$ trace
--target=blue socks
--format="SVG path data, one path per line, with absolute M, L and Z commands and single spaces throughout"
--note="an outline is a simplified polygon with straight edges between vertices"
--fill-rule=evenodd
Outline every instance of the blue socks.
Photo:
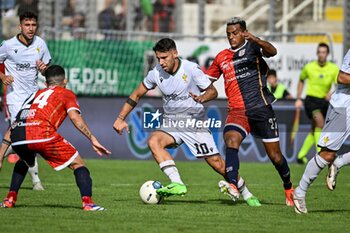
M 233 184 L 237 187 L 238 181 L 239 162 L 238 151 L 238 149 L 232 148 L 226 148 L 226 162 L 225 160 L 226 175 L 229 182 Z
M 23 160 L 18 160 L 15 165 L 14 168 L 11 181 L 10 190 L 11 191 L 15 191 L 17 194 L 24 180 L 26 175 L 29 168 Z
M 84 167 L 80 167 L 75 170 L 74 169 L 74 173 L 76 181 L 77 187 L 78 185 L 82 198 L 83 196 L 87 196 L 91 197 L 92 195 L 92 180 L 90 176 L 89 170 L 86 167 L 82 166 Z

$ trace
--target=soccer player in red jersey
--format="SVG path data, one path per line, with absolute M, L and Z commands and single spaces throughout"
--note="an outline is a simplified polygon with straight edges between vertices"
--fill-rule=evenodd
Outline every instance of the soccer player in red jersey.
M 225 125 L 224 132 L 224 138 L 226 146 L 226 172 L 230 182 L 231 191 L 237 190 L 237 183 L 239 164 L 238 150 L 245 137 L 250 133 L 256 137 L 261 138 L 267 154 L 278 172 L 283 182 L 286 198 L 286 206 L 293 206 L 293 187 L 290 178 L 290 170 L 287 162 L 280 150 L 278 126 L 274 112 L 271 105 L 275 98 L 269 91 L 266 84 L 266 76 L 269 69 L 262 56 L 271 57 L 277 54 L 276 48 L 270 43 L 256 37 L 246 30 L 246 22 L 237 16 L 227 21 L 226 34 L 231 47 L 220 52 L 215 58 L 212 64 L 206 72 L 212 78 L 217 79 L 223 74 L 225 85 L 225 91 L 228 98 L 228 114 Z
M 60 66 L 56 65 L 52 65 L 45 72 L 47 88 L 34 93 L 25 101 L 14 122 L 11 127 L 11 136 L 12 146 L 16 153 L 20 156 L 20 160 L 15 164 L 10 187 L 9 192 L 3 203 L 1 203 L 1 207 L 8 208 L 13 207 L 16 201 L 18 192 L 27 172 L 28 168 L 34 165 L 36 153 L 39 153 L 49 164 L 53 168 L 58 171 L 68 167 L 74 171 L 76 182 L 81 194 L 83 205 L 83 210 L 92 211 L 104 210 L 104 208 L 95 204 L 91 199 L 92 193 L 92 182 L 89 171 L 86 167 L 82 158 L 74 147 L 57 132 L 58 127 L 62 124 L 67 115 L 79 131 L 90 140 L 93 148 L 101 157 L 104 154 L 109 155 L 110 151 L 103 147 L 92 133 L 80 114 L 80 109 L 75 94 L 71 91 L 65 88 L 67 82 L 64 69 Z

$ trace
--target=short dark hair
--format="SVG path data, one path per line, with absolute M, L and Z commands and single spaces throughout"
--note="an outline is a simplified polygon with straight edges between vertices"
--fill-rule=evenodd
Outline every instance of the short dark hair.
M 62 82 L 65 78 L 65 71 L 62 66 L 56 65 L 52 65 L 48 67 L 48 68 L 45 72 L 46 83 L 49 85 L 54 84 L 58 84 Z
M 34 13 L 29 11 L 27 11 L 22 13 L 19 15 L 19 19 L 21 23 L 24 19 L 35 19 L 36 21 L 38 20 L 38 16 Z
M 234 17 L 229 19 L 226 21 L 226 24 L 227 26 L 232 25 L 239 24 L 242 30 L 245 31 L 246 29 L 246 24 L 245 20 L 241 19 L 243 18 L 238 17 Z
M 319 42 L 317 49 L 318 51 L 318 48 L 323 47 L 325 47 L 327 50 L 328 55 L 330 51 L 328 44 L 327 44 L 323 42 L 321 42 L 320 44 Z
M 267 76 L 273 75 L 273 76 L 277 77 L 277 73 L 276 70 L 272 69 L 271 69 L 267 72 Z
M 175 41 L 169 38 L 163 38 L 157 42 L 153 48 L 153 51 L 156 52 L 166 52 L 172 50 L 176 50 L 176 46 Z

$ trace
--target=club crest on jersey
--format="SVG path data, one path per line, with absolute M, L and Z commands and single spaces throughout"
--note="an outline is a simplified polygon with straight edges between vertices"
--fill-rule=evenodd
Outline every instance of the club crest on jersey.
M 39 54 L 40 52 L 40 48 L 38 47 L 37 46 L 36 50 Z
M 325 136 L 327 137 L 323 138 L 324 145 L 328 145 L 327 144 L 329 141 L 330 140 L 329 137 Z
M 183 74 L 182 78 L 186 83 L 187 81 L 187 75 L 185 74 Z
M 18 50 L 19 49 L 15 49 L 14 51 L 17 55 Z
M 162 78 L 164 77 L 160 77 L 160 82 L 162 83 L 164 79 Z
M 243 50 L 240 50 L 238 54 L 240 57 L 244 55 L 245 55 L 245 49 L 241 49 Z

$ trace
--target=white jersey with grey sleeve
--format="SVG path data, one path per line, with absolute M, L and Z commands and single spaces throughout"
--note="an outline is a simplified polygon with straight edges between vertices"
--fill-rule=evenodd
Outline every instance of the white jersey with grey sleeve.
M 184 113 L 191 114 L 195 114 L 203 111 L 203 105 L 193 100 L 189 93 L 192 93 L 196 95 L 200 95 L 201 91 L 206 89 L 212 83 L 197 64 L 180 58 L 180 64 L 178 70 L 173 74 L 166 73 L 159 64 L 154 67 L 143 80 L 144 86 L 148 89 L 152 89 L 158 86 L 162 94 L 163 102 L 163 107 L 166 114 L 179 114 Z
M 350 85 L 340 84 L 338 84 L 335 91 L 332 96 L 330 102 L 333 106 L 334 107 L 346 107 L 350 106 Z M 345 56 L 340 70 L 345 73 L 350 74 L 350 49 L 349 49 Z
M 338 151 L 350 134 L 350 85 L 338 84 L 335 92 L 332 96 L 330 101 L 330 105 L 328 109 L 325 121 L 325 125 L 322 131 L 318 144 L 319 146 L 327 148 L 334 151 Z M 350 74 L 350 49 L 345 56 L 340 70 L 345 73 Z
M 7 104 L 22 104 L 30 95 L 38 90 L 38 86 L 37 82 L 38 76 L 38 71 L 36 61 L 41 60 L 46 64 L 50 63 L 51 57 L 46 44 L 42 38 L 35 36 L 31 44 L 27 46 L 20 41 L 17 35 L 10 39 L 3 42 L 0 47 L 0 63 L 4 63 L 5 67 L 5 74 L 10 75 L 14 78 L 14 82 L 7 86 L 7 91 L 6 95 L 7 99 Z

